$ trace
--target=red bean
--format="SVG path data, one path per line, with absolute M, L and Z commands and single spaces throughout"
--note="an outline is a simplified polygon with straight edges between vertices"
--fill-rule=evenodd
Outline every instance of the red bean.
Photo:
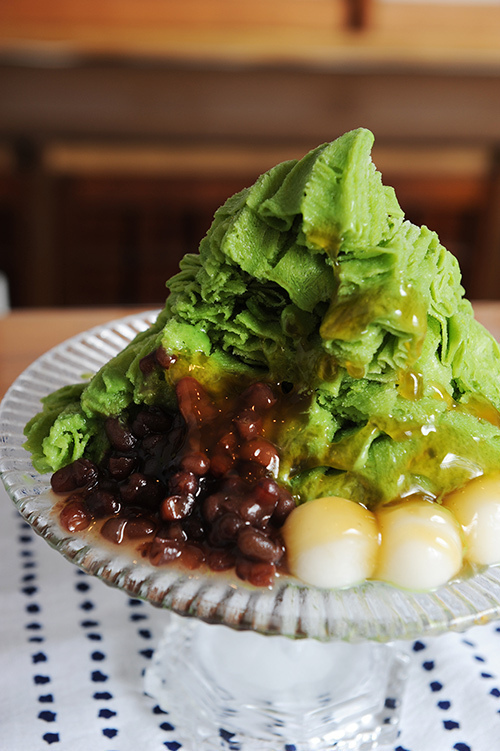
M 132 540 L 148 538 L 155 534 L 158 525 L 154 520 L 146 517 L 140 517 L 138 518 L 132 518 L 128 519 L 124 532 L 127 539 Z
M 257 412 L 261 412 L 266 411 L 276 404 L 277 399 L 270 385 L 262 382 L 258 382 L 251 385 L 242 395 L 242 400 Z
M 166 351 L 161 345 L 155 353 L 156 360 L 161 367 L 168 369 L 178 360 L 178 356 L 174 354 L 168 353 Z
M 150 407 L 140 410 L 134 419 L 132 425 L 132 430 L 135 435 L 139 437 L 143 437 L 152 433 L 157 434 L 166 433 L 171 425 L 172 419 L 165 411 L 159 408 Z
M 193 516 L 189 516 L 188 518 L 184 519 L 182 523 L 183 529 L 189 540 L 200 541 L 205 538 L 205 530 L 201 520 Z
M 151 508 L 155 508 L 164 494 L 164 487 L 158 480 L 153 477 L 139 473 L 132 473 L 124 484 L 120 487 L 120 491 L 123 501 L 128 504 L 141 505 Z
M 172 494 L 191 496 L 195 495 L 198 489 L 198 479 L 193 472 L 185 471 L 179 471 L 172 476 L 169 481 L 169 489 Z
M 243 445 L 240 451 L 240 458 L 246 461 L 252 461 L 264 467 L 270 471 L 277 472 L 279 464 L 279 456 L 275 447 L 268 441 L 260 437 L 254 439 Z
M 245 523 L 242 518 L 233 513 L 229 512 L 219 517 L 214 523 L 210 535 L 210 542 L 216 546 L 223 545 L 230 541 L 236 540 L 240 531 L 245 525 Z
M 155 369 L 157 364 L 156 353 L 155 351 L 144 357 L 139 361 L 139 367 L 142 373 L 146 375 L 151 374 Z
M 256 485 L 253 491 L 253 494 L 258 501 L 267 508 L 271 508 L 274 509 L 280 497 L 280 493 L 281 489 L 277 482 L 271 478 L 262 478 Z
M 207 423 L 215 418 L 218 411 L 206 392 L 196 379 L 190 376 L 186 376 L 178 381 L 176 388 L 176 393 L 178 401 L 179 409 L 186 423 L 189 428 L 195 428 Z
M 272 563 L 251 561 L 244 558 L 237 559 L 235 571 L 238 577 L 244 581 L 248 581 L 253 585 L 257 587 L 272 587 L 275 579 L 276 569 L 275 564 Z
M 156 455 L 163 449 L 166 444 L 166 437 L 161 434 L 156 434 L 152 433 L 152 434 L 145 435 L 142 439 L 142 448 L 146 455 L 153 455 L 156 463 L 158 461 Z
M 127 452 L 135 447 L 137 440 L 128 427 L 117 417 L 108 417 L 104 424 L 106 434 L 113 448 L 121 452 Z
M 117 497 L 112 492 L 101 489 L 98 488 L 86 496 L 86 503 L 89 510 L 95 518 L 101 518 L 119 513 L 121 505 Z
M 149 559 L 152 565 L 159 566 L 173 561 L 180 557 L 182 551 L 185 543 L 175 540 L 167 539 L 167 540 L 157 537 L 152 541 L 149 553 Z
M 98 477 L 98 470 L 95 464 L 87 459 L 81 458 L 66 466 L 56 471 L 51 478 L 51 486 L 54 492 L 59 494 L 73 491 L 73 490 L 89 486 L 95 483 Z
M 282 549 L 271 540 L 270 538 L 260 531 L 252 527 L 246 527 L 239 533 L 237 543 L 239 549 L 244 556 L 252 560 L 272 563 L 276 563 L 282 556 Z
M 189 515 L 193 508 L 195 501 L 194 496 L 176 495 L 171 495 L 164 499 L 162 503 L 160 512 L 163 519 L 167 521 L 171 521 L 183 519 Z
M 186 544 L 183 548 L 181 553 L 180 560 L 181 564 L 189 570 L 195 570 L 201 566 L 205 559 L 205 554 L 200 546 L 191 544 Z
M 77 496 L 71 496 L 61 511 L 59 518 L 62 527 L 71 533 L 84 530 L 89 526 L 92 521 L 92 516 L 86 507 L 82 499 Z
M 223 477 L 231 471 L 235 464 L 235 459 L 233 455 L 221 450 L 215 451 L 210 458 L 210 466 L 212 475 L 218 478 Z
M 217 549 L 213 549 L 208 551 L 206 558 L 208 567 L 214 571 L 225 571 L 231 569 L 235 564 L 236 558 L 233 552 L 227 548 L 221 548 Z
M 166 539 L 173 539 L 179 541 L 185 541 L 189 538 L 181 522 L 172 522 L 168 527 L 168 531 L 163 533 Z
M 191 472 L 195 475 L 200 476 L 204 476 L 208 471 L 210 467 L 210 461 L 206 454 L 199 452 L 193 452 L 185 455 L 181 461 L 181 467 L 185 470 Z
M 263 428 L 262 419 L 251 409 L 246 409 L 237 416 L 233 421 L 241 438 L 245 440 L 249 440 L 257 436 L 261 433 Z
M 286 519 L 296 505 L 290 493 L 283 488 L 280 488 L 280 494 L 272 517 L 272 521 L 279 526 L 283 525 Z
M 216 449 L 225 452 L 233 452 L 237 448 L 238 442 L 236 435 L 233 431 L 227 431 L 218 441 L 216 445 Z
M 136 469 L 138 461 L 137 456 L 129 456 L 121 455 L 115 456 L 111 455 L 108 460 L 108 470 L 111 476 L 116 480 L 121 480 L 125 479 Z
M 205 498 L 203 502 L 202 512 L 204 519 L 210 523 L 213 523 L 224 511 L 224 505 L 225 497 L 223 493 L 215 493 Z
M 227 497 L 241 497 L 245 496 L 248 490 L 248 484 L 238 475 L 230 475 L 222 480 L 220 488 L 223 494 Z
M 262 504 L 257 501 L 252 495 L 241 503 L 238 510 L 240 517 L 245 521 L 252 525 L 259 524 L 259 525 L 267 523 L 271 516 L 271 511 L 265 509 Z
M 257 586 L 271 586 L 276 573 L 276 563 L 285 571 L 284 548 L 277 529 L 295 504 L 290 493 L 279 485 L 273 477 L 280 465 L 277 448 L 262 436 L 264 413 L 272 408 L 278 399 L 268 383 L 255 383 L 239 398 L 227 400 L 222 412 L 212 401 L 205 389 L 190 375 L 179 380 L 176 387 L 179 411 L 173 414 L 160 407 L 140 406 L 128 422 L 119 417 L 106 418 L 105 428 L 112 448 L 105 459 L 102 472 L 88 460 L 80 460 L 54 476 L 53 486 L 66 493 L 81 487 L 84 494 L 72 498 L 61 518 L 61 524 L 89 526 L 94 518 L 104 518 L 101 535 L 116 544 L 136 540 L 135 549 L 148 558 L 153 565 L 162 566 L 178 559 L 187 569 L 196 569 L 205 561 L 210 570 L 221 571 L 235 567 L 239 577 Z M 168 367 L 177 359 L 161 348 L 140 363 L 146 375 L 159 366 Z
M 51 484 L 52 490 L 56 493 L 65 493 L 76 489 L 77 487 L 74 480 L 74 474 L 72 464 L 59 468 L 51 477 Z
M 112 517 L 105 522 L 101 528 L 101 535 L 110 542 L 117 544 L 121 544 L 124 539 L 125 529 L 127 525 L 127 519 L 123 517 Z

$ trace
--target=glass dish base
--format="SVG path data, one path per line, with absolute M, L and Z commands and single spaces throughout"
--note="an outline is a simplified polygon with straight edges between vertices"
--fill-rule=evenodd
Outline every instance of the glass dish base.
M 190 728 L 183 741 L 189 748 L 210 751 L 222 749 L 244 751 L 306 751 L 375 749 L 394 741 L 397 736 L 402 697 L 409 658 L 398 646 L 373 642 L 348 643 L 339 641 L 322 642 L 311 639 L 294 640 L 281 636 L 268 636 L 248 631 L 236 631 L 227 627 L 179 617 L 172 614 L 145 677 L 145 690 L 166 711 L 175 727 Z

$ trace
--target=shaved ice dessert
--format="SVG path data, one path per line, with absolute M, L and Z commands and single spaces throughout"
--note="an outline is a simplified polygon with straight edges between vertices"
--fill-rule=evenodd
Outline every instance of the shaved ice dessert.
M 254 586 L 271 586 L 276 575 L 291 575 L 320 587 L 343 587 L 374 578 L 412 589 L 433 588 L 464 572 L 464 567 L 500 562 L 500 351 L 494 339 L 474 318 L 472 306 L 464 297 L 458 263 L 430 229 L 406 221 L 392 188 L 385 186 L 371 159 L 372 133 L 360 128 L 313 150 L 302 159 L 279 164 L 220 207 L 198 253 L 183 257 L 179 273 L 168 282 L 169 296 L 156 321 L 88 381 L 61 389 L 43 400 L 43 410 L 26 425 L 26 444 L 38 472 L 51 472 L 61 525 L 75 534 L 96 531 L 113 544 L 132 543 L 152 565 L 180 564 L 189 569 L 231 570 Z

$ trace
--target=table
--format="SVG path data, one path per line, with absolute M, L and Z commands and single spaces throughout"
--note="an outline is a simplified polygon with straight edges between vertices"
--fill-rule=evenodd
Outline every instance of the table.
M 0 748 L 4 751 L 40 751 L 48 746 L 61 751 L 160 751 L 198 751 L 186 739 L 188 730 L 175 724 L 175 719 L 144 693 L 142 681 L 168 614 L 105 586 L 68 563 L 33 532 L 17 514 L 2 487 L 0 491 L 0 565 L 3 575 L 0 586 Z M 410 675 L 403 709 L 400 738 L 387 751 L 494 751 L 499 748 L 500 726 L 500 623 L 471 628 L 466 634 L 447 634 L 406 644 L 410 657 Z M 37 356 L 69 336 L 103 322 L 134 312 L 133 307 L 71 310 L 19 310 L 0 319 L 0 391 L 3 395 L 10 381 Z M 500 336 L 500 303 L 476 303 L 477 317 Z M 231 749 L 231 744 L 221 739 L 221 749 Z
M 20 309 L 0 318 L 0 399 L 4 395 L 8 387 L 21 372 L 35 359 L 49 349 L 70 337 L 95 326 L 139 311 L 138 307 L 128 306 L 117 308 L 112 307 L 67 309 Z M 152 303 L 150 309 L 161 307 L 160 303 Z

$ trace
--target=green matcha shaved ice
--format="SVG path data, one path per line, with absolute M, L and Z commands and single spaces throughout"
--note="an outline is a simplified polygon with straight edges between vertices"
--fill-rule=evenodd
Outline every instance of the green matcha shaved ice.
M 475 476 L 500 468 L 500 353 L 497 343 L 474 318 L 470 303 L 463 296 L 458 263 L 431 230 L 406 222 L 392 187 L 385 187 L 371 159 L 373 135 L 360 128 L 314 150 L 299 161 L 284 162 L 261 176 L 253 186 L 233 196 L 219 209 L 197 255 L 189 254 L 181 261 L 180 272 L 168 282 L 170 293 L 157 322 L 97 373 L 87 385 L 68 388 L 45 399 L 43 412 L 30 421 L 25 432 L 36 470 L 53 471 L 83 455 L 98 460 L 107 448 L 102 426 L 106 416 L 124 414 L 138 404 L 176 406 L 175 382 L 189 371 L 216 400 L 254 380 L 288 385 L 300 406 L 270 436 L 282 454 L 278 479 L 291 489 L 298 502 L 333 493 L 371 506 L 419 490 L 437 498 Z M 140 362 L 159 349 L 178 358 L 171 368 L 144 369 Z

